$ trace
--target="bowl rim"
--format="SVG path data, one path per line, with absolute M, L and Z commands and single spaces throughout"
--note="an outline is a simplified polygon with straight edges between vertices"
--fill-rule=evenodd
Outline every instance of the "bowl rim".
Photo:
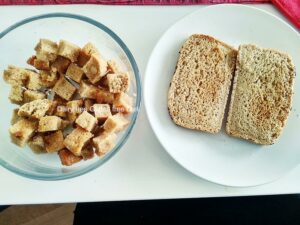
M 88 17 L 76 14 L 66 13 L 48 13 L 34 16 L 26 18 L 10 26 L 4 30 L 0 34 L 0 41 L 4 36 L 12 31 L 17 28 L 28 23 L 38 20 L 58 17 L 63 18 L 67 18 L 79 20 L 85 22 L 94 26 L 108 34 L 122 49 L 126 55 L 129 60 L 133 70 L 136 82 L 136 87 L 137 91 L 135 109 L 132 115 L 132 117 L 127 129 L 121 138 L 112 150 L 106 155 L 102 158 L 90 165 L 78 171 L 58 175 L 37 173 L 25 171 L 14 166 L 8 163 L 0 157 L 0 165 L 10 171 L 14 173 L 22 176 L 28 178 L 39 180 L 44 180 L 48 181 L 55 180 L 61 180 L 73 178 L 87 173 L 101 166 L 115 155 L 121 148 L 126 142 L 128 138 L 131 133 L 134 126 L 140 109 L 142 92 L 141 89 L 141 83 L 139 70 L 136 62 L 130 50 L 117 34 L 113 32 L 110 28 L 95 20 Z

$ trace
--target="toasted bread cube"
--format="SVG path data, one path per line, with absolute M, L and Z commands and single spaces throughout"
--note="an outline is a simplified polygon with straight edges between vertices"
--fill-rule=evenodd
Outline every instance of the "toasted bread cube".
M 76 88 L 70 83 L 62 76 L 61 76 L 59 80 L 57 82 L 53 88 L 53 91 L 58 95 L 66 100 L 70 100 L 76 91 Z
M 59 130 L 55 132 L 45 136 L 44 137 L 45 148 L 48 153 L 56 152 L 64 148 L 64 143 L 63 145 L 64 139 L 63 134 L 61 130 Z
M 92 54 L 88 62 L 82 67 L 83 71 L 86 75 L 90 81 L 90 82 L 94 84 L 98 82 L 106 73 L 107 69 L 107 64 L 105 60 L 101 57 L 98 55 Z
M 21 68 L 11 65 L 9 65 L 7 69 L 3 71 L 3 77 L 6 82 L 12 85 L 21 86 L 25 86 L 28 78 L 28 74 L 26 69 Z
M 51 71 L 60 73 L 61 74 L 66 74 L 64 73 L 68 70 L 67 69 L 71 62 L 70 60 L 61 56 L 58 56 L 55 61 L 51 64 Z
M 44 99 L 46 98 L 46 94 L 42 92 L 33 90 L 25 90 L 24 93 L 24 103 L 27 103 L 35 100 Z
M 27 88 L 31 90 L 37 90 L 41 88 L 42 86 L 40 78 L 40 75 L 38 73 L 31 71 L 27 71 L 27 75 L 28 79 L 26 85 Z
M 17 122 L 23 118 L 19 116 L 18 113 L 19 109 L 17 108 L 13 110 L 12 115 L 11 121 L 11 125 L 15 124 Z
M 103 125 L 104 130 L 107 132 L 119 132 L 126 128 L 126 127 L 129 123 L 129 122 L 122 114 L 118 113 L 119 114 L 116 114 L 107 118 L 107 119 Z
M 19 108 L 18 115 L 20 116 L 31 117 L 29 118 L 39 119 L 44 116 L 50 107 L 51 107 L 52 101 L 47 99 L 37 99 L 39 100 L 35 100 L 28 103 L 26 103 Z
M 82 128 L 88 131 L 92 131 L 94 127 L 95 127 L 97 123 L 97 119 L 89 113 L 87 111 L 83 111 L 85 112 L 82 112 L 76 120 L 75 123 L 81 127 Z
M 54 116 L 43 116 L 39 121 L 38 131 L 40 132 L 55 131 L 60 129 L 61 128 L 62 120 L 60 117 Z
M 48 88 L 52 88 L 56 83 L 58 79 L 58 76 L 56 72 L 50 71 L 40 71 L 40 82 L 42 87 Z
M 81 155 L 81 151 L 86 142 L 93 137 L 93 134 L 88 131 L 87 131 L 82 128 L 78 127 L 75 129 L 65 138 L 64 143 L 64 144 L 68 150 L 69 149 L 74 155 L 79 156 Z
M 114 100 L 114 94 L 109 92 L 110 91 L 107 91 L 103 89 L 98 89 L 97 93 L 96 98 L 97 103 L 104 103 L 113 104 Z
M 54 115 L 54 114 L 56 111 L 58 103 L 56 101 L 53 101 L 52 100 L 51 105 L 48 110 L 47 109 L 46 115 L 50 115 L 48 116 Z
M 55 112 L 54 113 L 55 116 L 58 116 L 62 118 L 66 118 L 67 117 L 67 113 L 68 111 L 67 106 L 62 105 L 58 105 Z
M 115 98 L 113 104 L 113 110 L 114 112 L 118 112 L 122 113 L 127 114 L 132 112 L 132 98 L 125 93 L 122 92 L 117 94 L 116 93 Z
M 17 104 L 21 104 L 23 102 L 24 94 L 24 88 L 20 86 L 16 85 L 12 85 L 11 88 L 9 96 L 9 100 L 13 103 Z
M 73 63 L 71 63 L 68 68 L 66 72 L 66 75 L 70 77 L 73 80 L 79 83 L 81 80 L 83 76 L 83 72 L 81 68 L 75 64 Z
M 38 153 L 36 154 L 42 153 L 46 153 L 45 144 L 43 138 L 44 137 L 40 134 L 35 134 L 37 135 L 33 136 L 31 140 L 29 141 L 28 142 L 29 147 L 34 151 L 32 152 Z
M 29 59 L 28 57 L 27 64 L 28 64 L 32 66 L 34 66 L 34 60 L 37 59 L 35 55 L 31 56 Z
M 69 166 L 73 165 L 73 164 L 78 162 L 82 160 L 82 157 L 80 156 L 75 156 L 73 153 L 66 149 L 63 149 L 59 151 L 58 154 L 60 158 L 62 165 Z
M 83 100 L 81 99 L 79 100 L 75 100 L 68 102 L 66 106 L 67 106 L 67 117 L 69 121 L 74 122 L 76 119 L 78 115 L 82 113 Z
M 117 68 L 116 62 L 112 60 L 109 60 L 107 61 L 108 73 L 114 73 L 112 74 L 119 73 L 120 71 L 118 67 Z
M 81 152 L 81 156 L 83 157 L 83 160 L 88 160 L 93 158 L 94 156 L 94 150 L 92 145 L 90 144 L 89 144 L 83 148 Z
M 38 43 L 34 49 L 35 49 L 36 53 L 36 57 L 41 60 L 46 61 L 53 61 L 56 59 L 57 55 L 58 46 L 57 43 L 54 42 L 50 40 L 46 39 L 40 39 L 39 43 Z
M 41 70 L 50 70 L 50 65 L 49 61 L 45 61 L 40 59 L 35 59 L 33 63 L 33 65 L 36 69 Z
M 93 108 L 92 108 L 95 102 L 94 100 L 90 99 L 85 99 L 84 102 L 84 107 L 86 111 L 91 112 L 93 111 Z
M 33 121 L 26 119 L 22 119 L 20 120 L 10 127 L 9 131 L 13 142 L 14 143 L 21 147 L 24 147 L 27 141 L 30 139 L 37 127 L 37 123 L 34 121 Z
M 109 104 L 94 104 L 93 106 L 93 110 L 96 118 L 100 121 L 102 122 L 106 120 L 106 119 L 112 115 L 111 113 L 110 106 Z
M 100 55 L 98 51 L 95 46 L 91 43 L 90 42 L 88 43 L 84 46 L 80 52 L 78 59 L 78 65 L 81 67 L 83 67 L 87 62 L 90 58 L 92 54 L 99 55 Z
M 96 99 L 98 90 L 100 89 L 98 88 L 97 87 L 87 83 L 88 82 L 82 81 L 80 83 L 80 87 L 78 91 L 79 95 L 83 98 Z
M 58 55 L 62 56 L 69 59 L 72 62 L 76 62 L 78 57 L 81 50 L 81 48 L 74 44 L 64 40 L 60 40 L 59 45 L 58 51 Z
M 117 73 L 115 74 L 107 74 L 107 84 L 108 82 L 109 91 L 112 93 L 116 93 L 127 92 L 129 88 L 129 77 L 128 73 Z
M 105 154 L 111 150 L 112 150 L 116 143 L 116 141 L 117 137 L 115 133 L 111 133 L 105 132 L 98 136 L 94 138 L 93 137 L 93 142 L 94 146 L 96 149 L 96 154 L 99 156 L 101 156 Z

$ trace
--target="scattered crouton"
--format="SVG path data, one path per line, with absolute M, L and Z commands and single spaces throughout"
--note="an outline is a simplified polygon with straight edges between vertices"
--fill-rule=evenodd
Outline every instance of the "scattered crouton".
M 29 71 L 26 71 L 27 75 L 28 78 L 25 86 L 29 89 L 32 90 L 37 90 L 41 88 L 42 86 L 40 78 L 40 75 L 38 73 L 31 71 L 27 70 Z
M 80 67 L 82 67 L 87 63 L 91 56 L 91 55 L 95 54 L 96 55 L 100 55 L 97 49 L 93 44 L 89 42 L 90 43 L 88 43 L 84 46 L 80 52 L 78 59 L 78 62 L 77 62 Z
M 35 100 L 28 103 L 26 103 L 19 108 L 18 115 L 20 116 L 31 117 L 29 118 L 39 119 L 44 116 L 50 107 L 51 107 L 52 101 L 47 99 L 37 99 L 39 100 Z
M 76 120 L 75 123 L 82 128 L 88 131 L 92 131 L 94 127 L 95 127 L 97 123 L 97 119 L 89 113 L 87 111 L 83 111 L 85 112 L 82 112 Z
M 105 154 L 111 150 L 112 150 L 116 143 L 116 141 L 117 137 L 115 133 L 111 133 L 105 132 L 96 137 L 94 139 L 93 137 L 93 142 L 94 146 L 96 149 L 96 154 L 99 156 L 101 156 Z
M 83 160 L 88 160 L 93 158 L 94 156 L 94 150 L 92 145 L 90 144 L 89 144 L 83 148 L 81 152 L 81 157 L 82 155 Z
M 59 43 L 58 51 L 58 55 L 62 56 L 68 59 L 72 62 L 76 62 L 78 57 L 81 50 L 81 48 L 74 44 L 64 40 L 61 40 Z
M 35 100 L 44 99 L 46 98 L 46 94 L 42 92 L 33 90 L 25 90 L 24 93 L 24 103 L 27 103 Z
M 52 100 L 51 105 L 48 110 L 47 109 L 46 115 L 50 115 L 48 116 L 54 115 L 54 114 L 56 111 L 58 103 L 56 101 L 53 101 Z
M 131 113 L 133 109 L 132 108 L 132 102 L 133 102 L 131 97 L 125 93 L 122 92 L 117 94 L 116 93 L 115 98 L 113 104 L 113 111 L 116 112 L 120 112 L 126 114 Z
M 67 110 L 68 112 L 67 106 L 62 105 L 58 105 L 55 112 L 54 113 L 55 116 L 58 116 L 62 118 L 66 118 L 67 116 Z
M 70 60 L 61 56 L 58 56 L 55 61 L 51 64 L 51 71 L 56 72 L 60 74 L 65 74 L 66 71 L 71 62 Z
M 106 119 L 112 115 L 111 112 L 110 105 L 108 104 L 94 104 L 93 107 L 93 109 L 95 116 L 98 120 L 98 121 L 102 122 L 106 120 Z
M 83 100 L 81 99 L 77 100 L 69 101 L 66 106 L 67 106 L 67 117 L 69 121 L 74 122 L 76 119 L 78 115 L 82 113 Z
M 37 123 L 28 119 L 20 119 L 20 120 L 11 126 L 9 130 L 12 140 L 15 144 L 21 147 L 24 147 L 27 141 L 31 138 L 35 131 L 37 127 Z
M 56 72 L 52 71 L 40 71 L 40 82 L 42 87 L 47 88 L 52 88 L 54 86 L 58 79 L 58 76 Z
M 107 118 L 107 119 L 103 125 L 104 130 L 107 132 L 119 132 L 126 128 L 126 127 L 129 123 L 129 122 L 122 114 L 118 113 L 119 114 L 116 114 Z
M 109 92 L 104 89 L 98 89 L 96 96 L 96 99 L 97 103 L 104 103 L 113 104 L 114 100 L 114 94 Z
M 95 86 L 90 84 L 85 81 L 81 81 L 80 83 L 80 87 L 78 91 L 79 95 L 83 98 L 96 99 L 97 95 L 97 93 L 99 90 L 100 89 Z
M 107 64 L 105 60 L 101 57 L 97 55 L 93 54 L 90 58 L 88 62 L 82 67 L 83 71 L 86 75 L 90 81 L 90 82 L 94 84 L 98 82 L 106 73 L 107 69 Z
M 54 42 L 50 40 L 46 39 L 40 39 L 39 43 L 37 44 L 35 48 L 37 60 L 38 59 L 45 61 L 53 61 L 56 59 L 57 55 L 58 46 L 57 43 Z
M 26 83 L 28 78 L 28 74 L 26 69 L 21 68 L 11 65 L 9 65 L 7 69 L 3 71 L 3 77 L 6 82 L 12 85 L 21 86 L 25 86 Z
M 24 88 L 22 86 L 16 85 L 12 85 L 11 88 L 9 96 L 9 99 L 12 103 L 17 104 L 21 104 L 23 103 L 24 95 Z
M 41 153 L 46 153 L 45 146 L 44 142 L 43 137 L 41 134 L 37 134 L 33 136 L 28 142 L 29 147 L 31 148 L 33 152 L 38 154 Z
M 64 139 L 63 134 L 61 130 L 59 130 L 55 132 L 48 135 L 45 135 L 44 138 L 45 148 L 48 153 L 56 152 L 64 148 L 64 144 L 63 143 Z
M 62 119 L 60 117 L 54 116 L 45 116 L 41 118 L 40 118 L 39 122 L 38 131 L 40 132 L 55 131 L 60 129 L 61 127 Z
M 59 80 L 57 82 L 53 88 L 53 91 L 58 95 L 66 100 L 70 100 L 76 91 L 76 88 L 70 83 L 62 76 L 61 76 Z
M 80 82 L 83 76 L 83 72 L 81 68 L 74 63 L 71 63 L 68 68 L 66 72 L 66 75 L 78 83 Z
M 11 125 L 15 124 L 17 122 L 21 119 L 23 118 L 19 116 L 18 113 L 19 109 L 17 108 L 13 110 L 11 121 Z
M 80 156 L 75 156 L 73 153 L 66 149 L 63 149 L 59 151 L 58 154 L 60 158 L 62 165 L 69 166 L 73 165 L 73 164 L 78 162 L 82 160 L 82 157 Z
M 107 74 L 107 84 L 108 82 L 109 91 L 112 93 L 116 93 L 127 92 L 129 88 L 129 77 L 128 73 L 117 73 L 115 74 Z
M 74 155 L 79 156 L 81 155 L 81 151 L 83 147 L 88 140 L 93 137 L 93 134 L 79 127 L 78 127 L 75 129 L 65 138 L 64 143 L 64 144 L 68 150 L 69 149 Z

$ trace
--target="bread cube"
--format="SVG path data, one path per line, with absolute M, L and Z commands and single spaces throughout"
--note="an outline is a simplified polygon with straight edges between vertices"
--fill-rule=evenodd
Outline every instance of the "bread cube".
M 116 114 L 107 118 L 107 119 L 103 125 L 104 130 L 107 132 L 119 132 L 126 128 L 126 127 L 129 123 L 129 122 L 122 114 L 118 113 L 119 114 Z
M 47 88 L 52 88 L 56 83 L 58 79 L 58 76 L 56 72 L 50 71 L 40 71 L 40 82 L 42 87 Z
M 51 107 L 52 101 L 47 99 L 37 99 L 39 100 L 35 100 L 28 103 L 26 103 L 19 108 L 18 115 L 21 116 L 28 117 L 36 119 L 39 119 L 44 116 L 50 107 Z
M 112 150 L 116 143 L 116 141 L 117 137 L 115 133 L 111 133 L 105 132 L 98 136 L 94 138 L 93 137 L 93 142 L 94 146 L 96 149 L 96 154 L 99 156 L 101 156 L 105 154 L 111 150 Z
M 9 96 L 9 100 L 13 103 L 17 104 L 21 104 L 23 102 L 24 94 L 24 88 L 21 86 L 16 85 L 12 85 L 11 88 Z
M 19 109 L 17 108 L 13 110 L 12 115 L 11 121 L 11 125 L 15 124 L 17 122 L 23 118 L 19 116 L 18 113 Z
M 109 92 L 110 91 L 107 91 L 103 89 L 98 89 L 96 96 L 96 99 L 97 103 L 104 103 L 113 104 L 114 100 L 114 94 Z
M 82 67 L 83 71 L 86 75 L 90 81 L 90 82 L 94 84 L 98 82 L 106 73 L 107 69 L 107 64 L 105 60 L 101 57 L 98 55 L 92 54 L 88 62 Z
M 48 135 L 45 135 L 44 138 L 45 148 L 48 153 L 56 152 L 64 148 L 64 144 L 63 143 L 64 139 L 63 134 L 61 130 L 59 130 L 55 132 Z
M 40 75 L 38 73 L 31 71 L 27 70 L 29 71 L 26 71 L 28 79 L 27 77 L 27 81 L 25 86 L 29 89 L 32 90 L 37 90 L 41 88 L 42 86 L 40 78 Z
M 67 117 L 67 113 L 68 111 L 67 106 L 62 105 L 58 105 L 55 112 L 54 111 L 54 115 L 62 118 L 66 118 Z
M 68 68 L 66 72 L 66 75 L 70 77 L 73 80 L 79 83 L 81 80 L 83 76 L 83 72 L 81 68 L 75 64 L 73 63 L 71 63 Z
M 69 83 L 62 75 L 59 80 L 58 80 L 53 88 L 53 91 L 58 95 L 66 100 L 70 100 L 76 91 L 76 88 L 70 83 Z
M 90 99 L 85 99 L 84 102 L 84 107 L 86 111 L 91 112 L 93 111 L 93 106 L 95 102 L 94 100 Z
M 39 122 L 38 131 L 40 132 L 55 131 L 61 129 L 62 119 L 60 117 L 54 116 L 45 116 L 41 118 L 40 118 Z
M 60 97 L 59 95 L 55 94 L 54 93 L 53 101 L 55 101 L 59 104 L 57 105 L 66 105 L 68 101 Z
M 112 60 L 109 60 L 107 61 L 108 73 L 114 73 L 112 74 L 118 73 L 120 72 L 118 66 L 117 68 L 116 62 Z
M 83 148 L 81 152 L 81 156 L 83 157 L 83 160 L 88 160 L 93 158 L 94 156 L 94 150 L 92 145 L 90 144 L 89 144 Z
M 82 160 L 82 157 L 80 156 L 75 156 L 73 153 L 66 149 L 63 149 L 59 151 L 58 154 L 60 158 L 62 165 L 69 166 L 73 165 L 73 164 L 78 162 Z
M 31 138 L 35 131 L 37 127 L 37 123 L 34 121 L 33 121 L 26 119 L 20 119 L 20 120 L 10 127 L 9 132 L 11 136 L 12 140 L 12 142 L 16 144 L 21 147 L 24 147 L 27 141 Z
M 81 50 L 81 48 L 74 44 L 64 40 L 60 40 L 58 50 L 58 55 L 62 56 L 68 59 L 72 62 L 76 62 L 78 57 Z
M 38 154 L 41 153 L 46 153 L 45 146 L 44 142 L 43 137 L 41 134 L 37 134 L 31 138 L 32 139 L 28 141 L 28 143 L 29 147 L 33 150 L 32 151 Z
M 101 122 L 105 121 L 105 120 L 113 114 L 111 114 L 110 105 L 108 104 L 94 104 L 93 106 L 93 110 L 96 118 Z
M 56 59 L 57 55 L 58 47 L 57 43 L 54 42 L 50 40 L 46 39 L 40 39 L 39 43 L 37 44 L 35 48 L 37 60 L 38 59 L 45 61 L 53 61 Z
M 24 103 L 27 103 L 35 100 L 44 99 L 46 98 L 46 94 L 42 92 L 33 90 L 25 90 L 24 93 Z
M 129 88 L 129 77 L 128 73 L 116 73 L 114 74 L 107 74 L 107 81 L 110 93 L 116 93 L 127 92 Z
M 51 116 L 54 115 L 54 114 L 56 111 L 58 103 L 55 101 L 53 101 L 52 100 L 51 105 L 47 111 L 46 114 L 47 115 Z
M 71 62 L 70 60 L 61 56 L 58 56 L 55 61 L 51 64 L 51 71 L 60 73 L 61 74 L 66 74 L 64 73 L 68 70 L 67 69 Z
M 82 128 L 88 131 L 92 131 L 94 127 L 95 127 L 97 123 L 97 119 L 89 113 L 87 111 L 83 111 L 85 112 L 82 112 L 76 120 L 75 123 L 81 127 Z
M 118 112 L 126 114 L 131 113 L 133 109 L 132 108 L 132 98 L 125 93 L 122 92 L 117 94 L 116 93 L 115 98 L 113 104 L 113 110 L 114 112 Z
M 79 100 L 75 100 L 68 102 L 66 106 L 67 106 L 67 117 L 69 121 L 74 122 L 76 119 L 78 115 L 82 113 L 83 100 L 81 99 Z
M 78 59 L 78 62 L 77 62 L 80 67 L 83 67 L 87 62 L 90 58 L 92 54 L 99 55 L 100 55 L 98 51 L 95 46 L 91 43 L 90 42 L 88 43 L 84 46 L 80 52 Z
M 78 91 L 79 95 L 83 98 L 96 99 L 98 90 L 100 89 L 98 88 L 97 87 L 87 83 L 86 81 L 81 81 L 80 83 L 80 87 Z
M 93 134 L 88 131 L 87 131 L 82 128 L 78 127 L 75 129 L 65 138 L 64 143 L 64 144 L 68 150 L 69 149 L 74 155 L 79 156 L 81 155 L 81 151 L 86 142 L 93 137 Z

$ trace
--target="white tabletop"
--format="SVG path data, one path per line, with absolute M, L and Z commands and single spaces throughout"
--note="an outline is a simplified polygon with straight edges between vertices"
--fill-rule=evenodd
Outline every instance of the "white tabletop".
M 155 137 L 147 119 L 143 106 L 137 123 L 130 138 L 121 151 L 117 154 L 103 166 L 85 175 L 72 179 L 61 181 L 41 181 L 24 178 L 14 174 L 0 167 L 0 205 L 12 204 L 49 203 L 72 202 L 106 201 L 119 200 L 154 199 L 224 196 L 258 195 L 269 194 L 300 193 L 300 166 L 284 177 L 273 183 L 257 187 L 247 188 L 236 188 L 220 186 L 201 179 L 191 174 L 175 162 L 164 150 Z M 150 54 L 155 44 L 165 30 L 172 24 L 185 15 L 205 6 L 167 6 L 163 7 L 149 6 L 116 6 L 75 5 L 71 6 L 8 6 L 0 7 L 0 31 L 20 20 L 35 15 L 52 12 L 65 12 L 86 15 L 108 26 L 120 36 L 132 52 L 138 64 L 142 78 Z M 254 5 L 281 17 L 280 13 L 270 5 Z

